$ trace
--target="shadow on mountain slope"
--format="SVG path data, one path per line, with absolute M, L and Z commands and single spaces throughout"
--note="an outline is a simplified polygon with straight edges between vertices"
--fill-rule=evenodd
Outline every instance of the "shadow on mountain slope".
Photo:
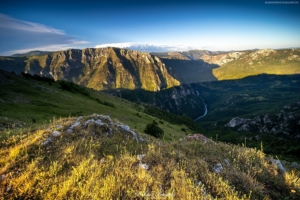
M 217 81 L 217 79 L 213 74 L 213 69 L 218 68 L 219 66 L 215 64 L 210 64 L 201 59 L 197 60 L 191 60 L 171 59 L 167 59 L 161 58 L 161 59 L 165 64 L 168 71 L 172 76 L 178 80 L 183 84 L 188 84 L 193 83 L 204 82 Z

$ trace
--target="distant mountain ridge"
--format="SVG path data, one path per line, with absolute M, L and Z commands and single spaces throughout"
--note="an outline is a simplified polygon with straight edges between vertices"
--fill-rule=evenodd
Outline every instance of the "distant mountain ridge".
M 215 55 L 227 53 L 226 51 L 217 51 L 199 50 L 190 50 L 188 51 L 184 51 L 166 52 L 152 52 L 151 54 L 155 55 L 161 58 L 170 59 L 174 59 L 191 60 L 200 60 L 205 55 Z
M 172 52 L 163 52 L 149 53 L 118 48 L 107 47 L 101 48 L 72 49 L 63 51 L 51 52 L 34 51 L 14 57 L 0 57 L 0 68 L 7 71 L 22 72 L 44 76 L 51 77 L 57 80 L 63 79 L 97 90 L 118 89 L 116 88 L 131 89 L 142 89 L 150 91 L 156 91 L 184 84 L 188 84 L 221 80 L 232 80 L 260 74 L 278 74 L 276 75 L 300 74 L 300 49 L 289 49 L 273 50 L 269 49 L 238 51 L 227 52 L 221 51 L 196 50 Z
M 50 53 L 50 51 L 41 51 L 37 50 L 35 51 L 31 51 L 26 53 L 16 54 L 11 55 L 11 57 L 18 57 L 33 56 L 38 56 Z
M 88 49 L 78 50 L 74 49 L 49 53 L 39 56 L 31 56 L 27 58 L 19 57 L 0 57 L 0 64 L 1 68 L 7 71 L 14 71 L 18 73 L 22 71 L 26 73 L 35 74 L 42 76 L 50 77 L 56 80 L 67 80 L 97 90 L 111 89 L 118 88 L 137 89 L 139 88 L 151 91 L 158 91 L 165 88 L 169 88 L 180 84 L 180 82 L 171 76 L 159 58 L 148 53 L 129 50 L 116 48 L 86 48 Z
M 300 49 L 281 49 L 277 50 L 267 49 L 262 49 L 258 50 L 234 51 L 227 52 L 217 51 L 215 52 L 203 50 L 194 50 L 178 52 L 152 53 L 162 59 L 169 60 L 199 61 L 203 61 L 207 65 L 217 65 L 220 67 L 213 67 L 212 72 L 212 76 L 219 80 L 227 80 L 240 79 L 245 77 L 250 76 L 256 75 L 264 73 L 269 74 L 285 75 L 292 74 L 300 74 Z M 197 71 L 197 66 L 195 66 L 194 69 L 189 69 L 192 70 Z M 169 67 L 173 67 L 172 63 Z
M 223 55 L 219 55 L 219 58 L 215 63 L 220 65 L 221 67 L 213 70 L 213 74 L 217 77 L 218 80 L 227 80 L 244 78 L 244 77 L 261 74 L 263 73 L 268 74 L 284 75 L 295 74 L 300 74 L 300 49 L 286 49 L 280 50 L 264 49 L 254 51 L 234 52 Z M 213 59 L 215 59 L 211 57 L 203 60 L 207 62 L 214 62 Z

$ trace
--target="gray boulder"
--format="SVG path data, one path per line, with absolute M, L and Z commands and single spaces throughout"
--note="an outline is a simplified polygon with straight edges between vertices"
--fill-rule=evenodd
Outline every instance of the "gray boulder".
M 213 167 L 214 170 L 217 174 L 221 172 L 223 169 L 222 165 L 220 164 L 222 163 L 216 163 L 218 164 L 214 165 L 214 169 Z
M 270 160 L 272 164 L 276 165 L 281 172 L 285 173 L 286 171 L 286 169 L 285 169 L 280 161 L 281 160 L 272 159 Z

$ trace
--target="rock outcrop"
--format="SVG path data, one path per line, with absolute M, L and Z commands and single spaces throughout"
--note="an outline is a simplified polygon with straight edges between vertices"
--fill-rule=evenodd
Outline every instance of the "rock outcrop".
M 140 142 L 144 142 L 147 140 L 146 139 L 142 137 L 128 126 L 123 124 L 120 121 L 114 122 L 109 116 L 105 115 L 94 114 L 87 119 L 83 119 L 82 115 L 76 119 L 65 131 L 60 130 L 65 128 L 59 126 L 54 129 L 48 129 L 47 131 L 52 133 L 41 144 L 43 146 L 49 145 L 55 137 L 63 136 L 63 134 L 76 134 L 79 130 L 86 129 L 90 126 L 94 126 L 99 129 L 101 129 L 102 133 L 104 133 L 106 137 L 110 137 L 116 132 L 124 134 L 124 138 L 130 137 L 138 143 Z M 141 160 L 143 157 L 145 156 L 141 156 Z
M 278 114 L 272 115 L 268 114 L 262 115 L 257 115 L 251 119 L 247 119 L 236 117 L 232 118 L 225 126 L 226 127 L 236 128 L 240 131 L 254 132 L 265 133 L 270 133 L 275 135 L 282 134 L 289 137 L 300 139 L 300 113 L 299 115 L 300 107 L 300 102 L 289 104 L 285 105 Z
M 135 89 L 139 88 L 151 91 L 158 91 L 165 88 L 169 88 L 180 84 L 180 82 L 171 76 L 168 72 L 163 62 L 157 57 L 145 52 L 134 51 L 116 48 L 86 48 L 88 49 L 78 50 L 74 49 L 49 53 L 43 55 L 17 58 L 15 57 L 2 57 L 0 60 L 0 68 L 6 69 L 9 64 L 10 71 L 12 70 L 18 73 L 22 71 L 26 73 L 49 77 L 58 80 L 67 80 L 97 90 L 102 90 L 120 88 Z

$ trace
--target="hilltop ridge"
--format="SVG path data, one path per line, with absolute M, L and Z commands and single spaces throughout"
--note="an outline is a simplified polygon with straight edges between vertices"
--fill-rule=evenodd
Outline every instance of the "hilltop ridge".
M 63 51 L 58 51 L 38 56 L 20 57 L 1 57 L 0 62 L 1 68 L 7 71 L 14 71 L 19 74 L 22 70 L 26 73 L 54 78 L 56 80 L 67 80 L 97 90 L 120 88 L 135 89 L 139 88 L 151 91 L 158 91 L 165 88 L 169 88 L 180 84 L 180 82 L 171 76 L 166 69 L 164 64 L 159 58 L 148 53 L 116 48 L 88 48 L 81 50 L 74 49 Z
M 109 115 L 102 115 L 94 114 L 90 116 L 82 116 L 74 118 L 63 118 L 31 132 L 31 134 L 25 133 L 9 138 L 0 145 L 0 197 L 6 199 L 14 198 L 59 199 L 71 198 L 78 199 L 138 199 L 149 198 L 163 199 L 167 198 L 176 199 L 199 199 L 203 200 L 222 199 L 239 199 L 243 200 L 256 199 L 279 199 L 283 198 L 298 199 L 300 190 L 299 177 L 295 164 L 280 161 L 266 155 L 259 150 L 213 141 L 200 134 L 190 135 L 178 141 L 166 142 L 135 132 L 128 126 L 116 120 L 112 120 Z

